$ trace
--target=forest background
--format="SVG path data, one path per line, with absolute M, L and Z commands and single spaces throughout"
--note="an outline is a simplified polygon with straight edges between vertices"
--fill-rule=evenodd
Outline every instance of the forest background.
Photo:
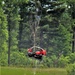
M 75 62 L 75 0 L 54 0 L 56 1 L 50 0 L 36 0 L 38 1 L 30 0 L 0 0 L 0 66 L 12 66 L 33 67 L 33 60 L 29 59 L 29 58 L 27 55 L 27 49 L 33 46 L 34 42 L 33 41 L 33 32 L 31 28 L 36 23 L 40 26 L 38 26 L 38 30 L 36 38 L 36 44 L 41 47 L 47 50 L 47 54 L 46 57 L 43 58 L 43 63 L 39 66 L 44 67 L 59 67 L 63 68 L 67 66 L 69 64 L 74 64 Z M 41 19 L 35 18 L 36 14 L 34 13 L 37 13 L 37 16 Z M 38 13 L 36 10 L 38 7 Z M 40 24 L 38 24 L 38 20 L 40 20 L 39 23 Z

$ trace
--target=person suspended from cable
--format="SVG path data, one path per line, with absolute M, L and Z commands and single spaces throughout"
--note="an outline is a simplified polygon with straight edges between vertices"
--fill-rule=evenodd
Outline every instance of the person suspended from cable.
M 34 46 L 30 48 L 29 48 L 27 52 L 28 52 L 28 56 L 31 57 L 41 60 L 42 60 L 42 57 L 45 56 L 46 56 L 46 50 L 43 49 L 43 48 L 35 46 Z M 36 50 L 34 52 L 34 47 Z

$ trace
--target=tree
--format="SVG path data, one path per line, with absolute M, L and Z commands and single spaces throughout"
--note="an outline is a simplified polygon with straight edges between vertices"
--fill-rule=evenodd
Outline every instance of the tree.
M 18 29 L 19 25 L 20 16 L 19 13 L 19 9 L 17 5 L 13 3 L 14 1 L 15 0 L 11 1 L 11 2 L 6 0 L 5 2 L 4 11 L 5 9 L 5 14 L 7 14 L 8 28 L 8 37 L 9 35 L 8 40 L 8 65 L 10 65 L 10 55 L 12 51 L 17 51 L 18 49 L 17 44 L 18 46 L 18 35 L 19 27 Z
M 72 53 L 74 53 L 75 51 L 75 40 L 74 42 L 75 36 L 75 0 L 64 0 L 62 1 L 67 2 L 69 10 L 68 8 L 69 15 L 71 16 L 71 19 L 72 31 L 71 31 L 73 35 L 72 40 L 73 38 L 72 43 Z M 62 0 L 58 0 L 60 1 Z
M 1 56 L 0 61 L 0 65 L 6 65 L 7 63 L 7 48 L 8 50 L 7 45 L 8 36 L 7 23 L 8 25 L 7 21 L 7 17 L 4 13 L 4 10 L 2 9 L 4 5 L 3 4 L 1 0 L 0 3 L 0 58 Z
M 61 48 L 63 48 L 62 44 L 61 47 L 59 50 L 58 46 L 61 46 L 58 44 L 57 46 L 57 44 L 59 40 L 60 38 L 60 42 L 61 40 L 63 45 L 64 44 L 67 42 L 67 45 L 70 45 L 70 40 L 72 39 L 70 39 L 65 42 L 64 43 L 62 37 L 66 39 L 66 38 L 69 39 L 67 37 L 64 36 L 64 37 L 62 35 L 60 32 L 60 26 L 61 24 L 64 29 L 61 30 L 65 30 L 67 31 L 65 32 L 67 32 L 68 29 L 66 30 L 67 27 L 67 25 L 65 29 L 65 25 L 63 24 L 62 23 L 62 14 L 65 14 L 63 13 L 66 9 L 67 4 L 64 2 L 60 2 L 54 1 L 50 2 L 52 1 L 46 1 L 46 2 L 38 0 L 40 1 L 39 5 L 38 3 L 37 5 L 38 2 L 36 1 L 32 1 L 34 0 L 30 1 L 28 1 L 30 2 L 26 4 L 26 3 L 21 5 L 21 10 L 22 8 L 21 12 L 21 16 L 23 20 L 21 22 L 22 25 L 20 25 L 21 34 L 20 32 L 21 35 L 20 36 L 21 38 L 22 36 L 21 37 L 22 34 L 26 35 L 27 33 L 26 33 L 21 32 L 25 29 L 25 31 L 23 32 L 30 31 L 28 28 L 29 26 L 27 23 L 23 23 L 24 21 L 27 22 L 28 19 L 30 20 L 29 18 L 28 18 L 27 17 L 32 15 L 32 16 L 36 15 L 36 8 L 37 9 L 38 9 L 37 13 L 38 13 L 37 15 L 39 15 L 39 11 L 40 12 L 43 12 L 41 13 L 43 14 L 40 13 L 41 16 L 42 14 L 42 17 L 40 23 L 40 28 L 39 26 L 40 30 L 40 38 L 41 40 L 40 41 L 38 40 L 41 44 L 39 44 L 43 47 L 45 47 L 50 50 L 51 47 L 53 51 L 55 53 L 57 50 L 58 52 L 56 53 L 58 53 L 64 49 Z M 26 41 L 27 40 L 31 38 L 29 38 L 30 36 L 29 35 L 31 34 L 29 33 L 27 34 L 30 34 L 26 37 L 26 39 L 25 36 L 22 40 L 24 39 L 25 38 Z M 67 22 L 65 21 L 66 19 L 66 17 L 63 21 L 63 23 Z M 33 22 L 35 17 L 34 17 L 30 19 L 32 20 L 33 18 Z M 70 27 L 68 22 L 67 24 L 71 29 L 71 25 Z M 26 25 L 26 30 L 23 26 Z M 66 48 L 70 47 L 65 45 L 65 48 L 68 47 Z M 68 14 L 67 12 L 67 16 L 70 16 Z M 43 13 L 44 10 L 46 12 Z M 59 20 L 60 18 L 61 16 L 61 20 Z M 70 34 L 69 30 L 68 33 L 69 34 Z M 21 44 L 22 46 L 25 42 L 22 44 Z M 51 46 L 50 48 L 49 46 L 50 44 Z M 47 9 L 48 10 L 50 11 L 48 11 L 47 13 Z M 65 33 L 63 33 L 63 31 L 62 32 L 64 35 Z M 47 4 L 48 7 L 46 7 Z M 26 17 L 24 17 L 24 14 L 25 15 L 25 16 Z M 40 3 L 41 3 L 41 7 L 40 4 Z M 26 13 L 26 15 L 25 14 L 23 13 Z M 28 43 L 27 41 L 26 44 Z M 60 13 L 59 11 L 60 9 Z M 25 20 L 24 18 L 25 18 L 26 18 Z M 70 21 L 69 19 L 68 21 Z M 70 36 L 68 37 L 70 38 Z M 58 41 L 56 41 L 57 39 Z M 50 5 L 52 6 L 49 6 Z M 41 8 L 41 11 L 40 10 Z M 50 10 L 49 9 L 52 9 Z M 24 11 L 25 10 L 27 11 Z M 39 34 L 39 31 L 38 32 Z M 28 25 L 28 27 L 27 26 Z

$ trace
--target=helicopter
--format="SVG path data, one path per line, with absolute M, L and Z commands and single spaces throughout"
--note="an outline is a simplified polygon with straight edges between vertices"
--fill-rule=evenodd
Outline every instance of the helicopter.
M 30 48 L 27 50 L 28 57 L 30 57 L 40 60 L 42 60 L 43 56 L 46 56 L 46 52 L 47 53 L 45 49 L 42 48 L 37 46 L 34 46 Z M 37 50 L 34 50 L 35 49 Z

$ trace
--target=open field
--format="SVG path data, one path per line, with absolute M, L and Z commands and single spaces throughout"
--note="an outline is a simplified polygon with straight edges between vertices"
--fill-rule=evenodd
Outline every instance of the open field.
M 49 69 L 44 68 L 46 69 L 42 69 L 38 68 L 39 69 L 31 68 L 22 68 L 8 67 L 1 67 L 1 75 L 68 75 L 67 74 L 65 69 L 57 68 L 49 68 L 51 69 L 47 68 Z M 36 74 L 34 74 L 34 73 L 35 73 Z

